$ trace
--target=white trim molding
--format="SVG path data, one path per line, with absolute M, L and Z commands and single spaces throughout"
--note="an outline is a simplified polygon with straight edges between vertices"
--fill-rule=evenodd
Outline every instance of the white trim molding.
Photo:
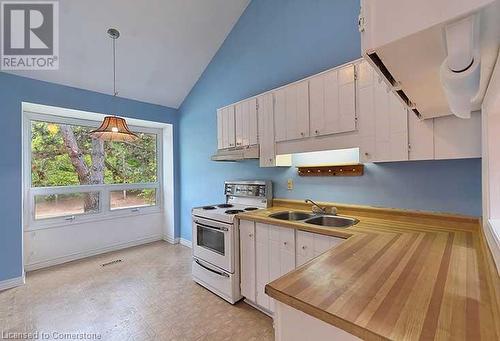
M 179 239 L 180 244 L 187 247 L 192 248 L 192 241 L 182 238 Z
M 24 272 L 22 276 L 21 276 L 6 280 L 2 281 L 0 281 L 0 292 L 4 290 L 10 289 L 15 287 L 20 286 L 25 284 L 25 275 Z
M 163 240 L 171 244 L 178 244 L 179 242 L 179 238 L 173 238 L 173 237 L 168 235 L 164 235 L 163 238 Z

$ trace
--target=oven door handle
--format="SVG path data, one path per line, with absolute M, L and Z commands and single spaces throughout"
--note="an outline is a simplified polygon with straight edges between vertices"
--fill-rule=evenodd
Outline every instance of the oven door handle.
M 196 259 L 195 261 L 198 265 L 207 270 L 220 276 L 226 277 L 230 277 L 229 275 L 223 272 L 220 272 L 212 269 L 204 265 Z
M 225 227 L 216 227 L 210 226 L 203 224 L 202 224 L 197 221 L 196 220 L 196 224 L 201 227 L 210 229 L 218 231 L 228 231 L 229 229 Z

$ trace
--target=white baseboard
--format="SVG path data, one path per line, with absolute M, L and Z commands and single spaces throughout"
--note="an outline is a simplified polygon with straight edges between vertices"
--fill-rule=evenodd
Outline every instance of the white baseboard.
M 189 240 L 183 238 L 179 238 L 179 240 L 180 244 L 187 247 L 192 248 L 192 242 Z
M 179 238 L 174 238 L 170 236 L 165 235 L 163 238 L 163 240 L 171 244 L 178 244 L 179 242 Z
M 154 236 L 146 237 L 123 243 L 114 244 L 103 248 L 94 249 L 82 252 L 79 252 L 55 258 L 28 264 L 25 264 L 25 271 L 31 271 L 48 267 L 61 264 L 68 262 L 101 254 L 140 245 L 145 244 L 165 239 L 163 235 L 156 235 Z
M 0 281 L 0 291 L 1 291 L 13 288 L 25 284 L 25 275 L 23 272 L 23 275 L 18 277 L 2 281 Z

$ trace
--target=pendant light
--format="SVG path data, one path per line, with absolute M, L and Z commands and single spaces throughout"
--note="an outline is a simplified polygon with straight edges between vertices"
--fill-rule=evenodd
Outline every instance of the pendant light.
M 139 136 L 130 131 L 125 119 L 124 119 L 115 115 L 111 116 L 106 116 L 103 121 L 100 127 L 90 133 L 92 137 L 105 141 L 127 142 L 136 140 Z M 115 97 L 118 93 L 116 90 L 116 39 L 118 39 L 120 35 L 119 31 L 111 27 L 107 32 L 110 37 L 111 37 L 113 45 L 113 96 Z

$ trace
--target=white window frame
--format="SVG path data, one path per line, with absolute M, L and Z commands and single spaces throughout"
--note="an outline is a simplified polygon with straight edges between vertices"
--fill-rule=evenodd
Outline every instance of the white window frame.
M 31 122 L 36 121 L 93 127 L 99 127 L 101 121 L 80 119 L 75 118 L 44 114 L 24 110 L 24 125 L 23 130 L 26 148 L 24 159 L 26 165 L 24 173 L 25 194 L 29 208 L 25 212 L 25 231 L 33 231 L 43 229 L 102 220 L 114 218 L 163 212 L 164 206 L 162 201 L 163 195 L 163 140 L 162 129 L 133 125 L 128 125 L 132 131 L 156 135 L 157 181 L 152 183 L 85 185 L 41 187 L 32 187 L 31 160 L 32 153 L 31 148 Z M 35 220 L 35 196 L 40 195 L 67 194 L 84 192 L 99 192 L 99 210 L 95 213 L 70 214 L 58 217 L 39 219 Z M 141 189 L 149 189 L 156 188 L 156 204 L 149 206 L 139 206 L 111 209 L 110 204 L 110 191 Z

